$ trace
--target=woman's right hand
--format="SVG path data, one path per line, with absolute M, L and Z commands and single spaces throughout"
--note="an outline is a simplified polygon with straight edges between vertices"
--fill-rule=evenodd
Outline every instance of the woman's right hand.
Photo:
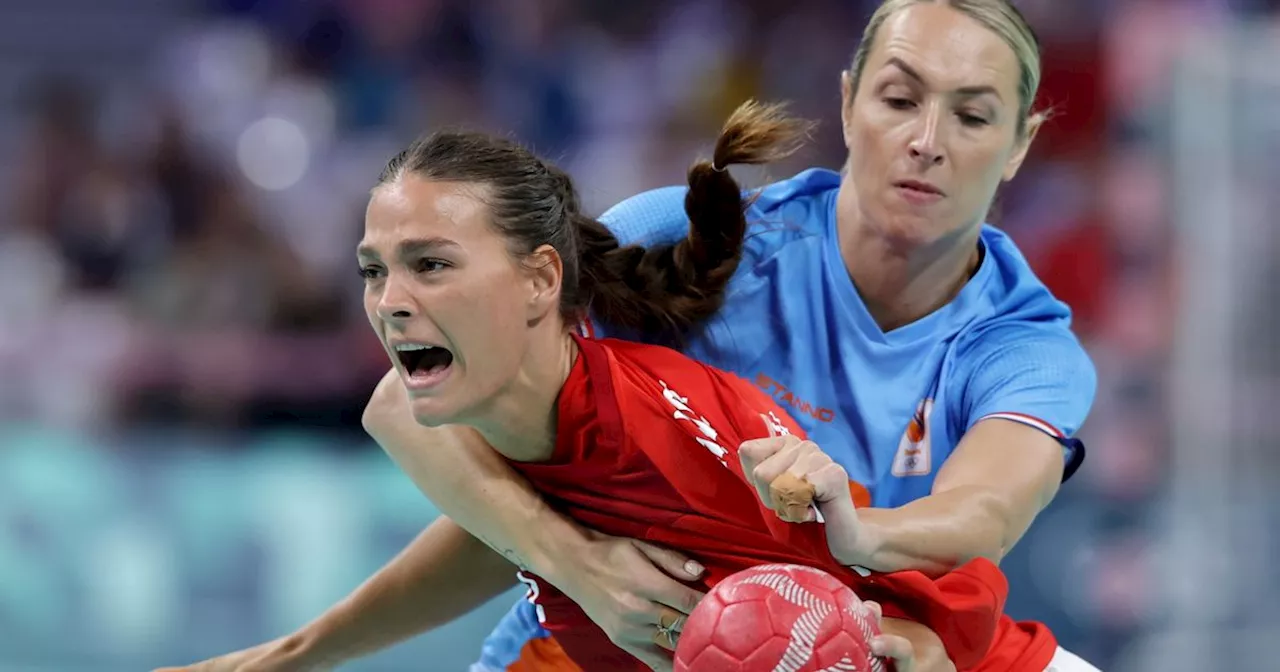
M 702 593 L 681 583 L 700 579 L 705 569 L 681 554 L 640 541 L 588 532 L 586 545 L 576 545 L 556 559 L 561 565 L 556 577 L 545 577 L 577 603 L 614 643 L 657 672 L 672 671 L 672 655 L 681 625 L 703 597 Z M 672 631 L 670 636 L 660 633 Z
M 160 668 L 152 672 L 324 672 L 333 668 L 308 661 L 302 656 L 298 640 L 294 637 L 290 636 L 186 666 Z

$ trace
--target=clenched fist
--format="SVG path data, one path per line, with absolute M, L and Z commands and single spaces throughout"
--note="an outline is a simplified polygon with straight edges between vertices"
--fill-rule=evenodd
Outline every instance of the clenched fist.
M 798 523 L 816 521 L 825 523 L 828 545 L 835 559 L 846 565 L 861 564 L 858 544 L 860 526 L 846 471 L 813 442 L 786 435 L 746 441 L 739 448 L 739 457 L 744 473 L 765 505 L 775 510 L 783 520 Z

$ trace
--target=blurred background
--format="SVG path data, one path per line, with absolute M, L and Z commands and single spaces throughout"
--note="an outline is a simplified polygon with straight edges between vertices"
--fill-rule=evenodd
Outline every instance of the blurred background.
M 0 670 L 125 672 L 192 661 L 282 635 L 314 617 L 397 552 L 436 512 L 358 428 L 362 404 L 387 365 L 364 320 L 353 256 L 368 190 L 385 161 L 421 131 L 455 123 L 511 134 L 569 168 L 593 213 L 640 190 L 683 181 L 686 165 L 707 153 L 724 116 L 747 96 L 787 100 L 824 127 L 804 155 L 769 172 L 780 178 L 808 165 L 839 166 L 838 79 L 873 3 L 867 0 L 259 0 L 0 0 Z M 1048 621 L 1064 644 L 1108 671 L 1278 670 L 1271 650 L 1280 638 L 1279 530 L 1280 268 L 1280 71 L 1280 3 L 1261 0 L 1024 0 L 1019 3 L 1045 42 L 1044 101 L 1058 111 L 992 217 L 1012 234 L 1051 288 L 1075 309 L 1077 329 L 1101 371 L 1099 396 L 1084 431 L 1090 458 L 1009 559 L 1013 615 Z M 465 670 L 509 595 L 447 628 L 350 667 L 353 671 Z

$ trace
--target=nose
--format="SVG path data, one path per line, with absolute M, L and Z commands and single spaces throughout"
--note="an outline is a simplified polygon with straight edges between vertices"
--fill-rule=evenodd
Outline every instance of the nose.
M 377 315 L 384 321 L 389 323 L 402 322 L 411 318 L 417 314 L 418 308 L 411 293 L 406 285 L 407 280 L 399 274 L 392 272 L 387 277 L 383 285 L 382 292 L 377 305 Z
M 942 114 L 942 106 L 935 101 L 925 106 L 924 113 L 917 118 L 917 126 L 914 132 L 914 136 L 909 143 L 908 150 L 911 157 L 923 167 L 928 167 L 940 165 L 944 162 L 944 155 L 940 138 Z

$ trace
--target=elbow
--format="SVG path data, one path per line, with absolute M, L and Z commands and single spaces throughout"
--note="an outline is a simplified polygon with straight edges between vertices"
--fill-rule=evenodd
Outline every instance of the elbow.
M 976 543 L 971 551 L 971 559 L 984 558 L 998 565 L 1014 545 L 1025 528 L 1020 529 L 1016 519 L 1015 507 L 1006 499 L 993 492 L 982 491 L 975 494 L 971 501 L 974 508 L 974 516 L 983 522 L 979 525 L 975 525 L 973 529 L 983 529 L 985 533 L 977 536 Z

